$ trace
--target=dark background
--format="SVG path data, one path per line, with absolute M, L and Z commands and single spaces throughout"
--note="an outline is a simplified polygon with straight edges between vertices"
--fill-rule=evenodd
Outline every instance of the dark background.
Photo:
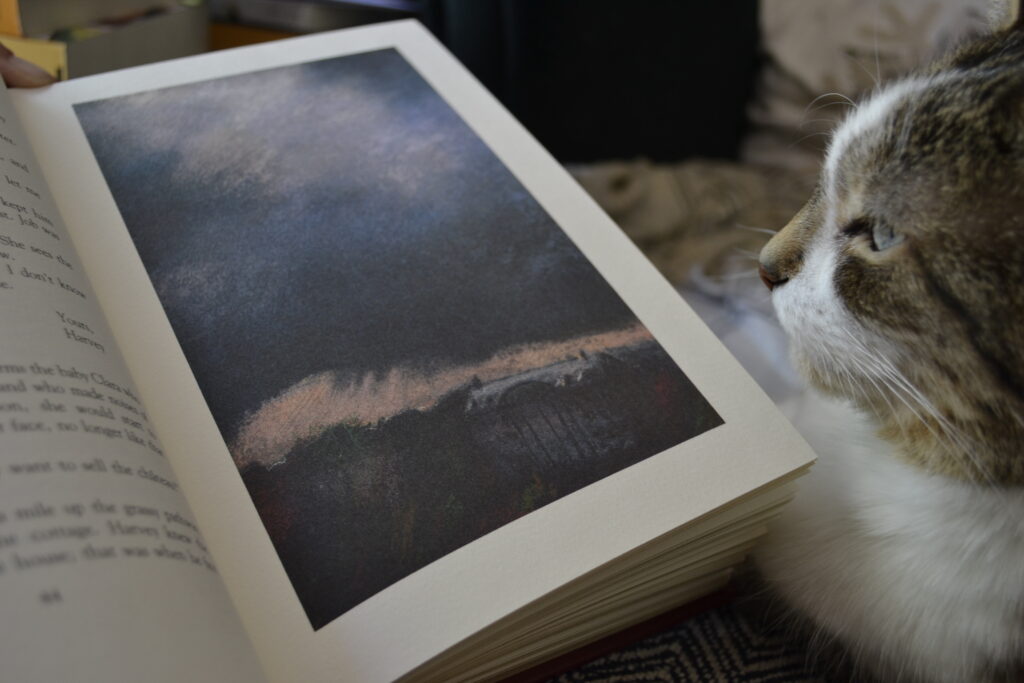
M 317 10 L 320 22 L 287 21 L 280 15 L 257 17 L 239 10 L 239 0 L 209 0 L 216 21 L 241 23 L 284 32 L 306 32 L 408 18 L 421 20 L 562 163 L 645 157 L 658 161 L 677 161 L 688 157 L 735 158 L 745 124 L 744 108 L 751 95 L 759 60 L 759 18 L 757 0 L 476 0 L 300 0 Z M 294 4 L 287 0 L 276 0 L 283 10 Z
M 667 0 L 429 0 L 423 4 L 421 19 L 561 162 L 577 162 L 642 156 L 663 162 L 692 157 L 735 158 L 745 126 L 744 106 L 752 94 L 758 62 L 758 8 L 755 0 L 721 0 L 714 2 Z

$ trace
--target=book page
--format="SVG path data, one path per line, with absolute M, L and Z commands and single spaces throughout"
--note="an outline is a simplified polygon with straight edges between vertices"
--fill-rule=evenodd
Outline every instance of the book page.
M 90 207 L 70 225 L 158 433 L 271 680 L 393 680 L 512 612 L 642 544 L 806 466 L 811 454 L 766 398 L 634 247 L 520 126 L 416 23 L 402 22 L 183 60 L 64 84 L 46 93 L 27 93 L 17 99 L 60 201 Z
M 22 134 L 6 90 L 0 88 L 0 320 L 0 608 L 4 616 L 0 630 L 0 653 L 5 681 L 88 680 L 251 680 L 260 675 L 212 560 L 151 425 L 28 144 Z

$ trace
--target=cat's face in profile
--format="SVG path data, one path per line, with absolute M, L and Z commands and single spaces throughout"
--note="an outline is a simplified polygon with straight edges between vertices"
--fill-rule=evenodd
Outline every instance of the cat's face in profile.
M 983 483 L 1024 484 L 1024 453 L 1016 453 L 1024 438 L 1024 29 L 1019 26 L 974 44 L 934 66 L 885 89 L 854 109 L 832 139 L 816 193 L 801 212 L 766 246 L 761 255 L 762 276 L 770 286 L 778 317 L 790 336 L 796 362 L 818 387 L 850 398 L 880 418 L 883 436 L 895 442 L 907 459 L 933 471 Z

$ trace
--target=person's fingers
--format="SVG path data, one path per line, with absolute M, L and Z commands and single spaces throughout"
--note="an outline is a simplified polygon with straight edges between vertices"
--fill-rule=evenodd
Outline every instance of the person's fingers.
M 57 80 L 46 71 L 36 65 L 17 57 L 6 47 L 0 44 L 0 76 L 9 87 L 38 87 L 53 84 Z

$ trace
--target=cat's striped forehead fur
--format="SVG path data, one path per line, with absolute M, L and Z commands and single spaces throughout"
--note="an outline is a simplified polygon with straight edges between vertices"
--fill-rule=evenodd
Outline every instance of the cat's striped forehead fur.
M 879 417 L 883 435 L 896 443 L 905 458 L 933 471 L 988 484 L 1024 484 L 1024 315 L 1024 29 L 1015 26 L 967 46 L 938 63 L 885 88 L 855 109 L 834 134 L 814 198 L 762 251 L 762 275 L 772 287 L 776 309 L 793 342 L 795 358 L 816 385 L 851 398 Z

